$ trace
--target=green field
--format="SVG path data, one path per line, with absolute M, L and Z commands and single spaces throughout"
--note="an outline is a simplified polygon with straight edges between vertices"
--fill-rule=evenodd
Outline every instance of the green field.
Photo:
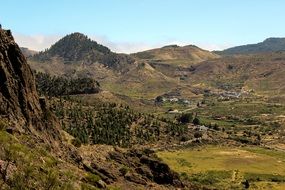
M 157 153 L 160 158 L 168 164 L 175 171 L 179 173 L 182 177 L 199 186 L 204 186 L 209 188 L 226 189 L 241 189 L 245 188 L 245 181 L 249 181 L 249 189 L 285 189 L 285 153 L 256 147 L 243 147 L 239 148 L 233 147 L 202 146 L 198 148 L 173 151 L 163 151 Z

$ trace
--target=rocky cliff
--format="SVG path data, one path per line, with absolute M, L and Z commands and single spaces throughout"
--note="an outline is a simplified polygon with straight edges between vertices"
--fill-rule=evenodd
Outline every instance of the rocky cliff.
M 38 94 L 37 94 L 35 82 L 33 74 L 28 64 L 27 64 L 25 56 L 22 53 L 19 47 L 14 40 L 10 30 L 5 30 L 1 29 L 0 32 L 0 116 L 7 118 L 22 130 L 26 131 L 26 130 L 30 131 L 34 129 L 41 130 L 45 127 L 45 123 L 44 119 L 48 120 L 47 115 L 48 117 L 47 109 L 46 111 L 43 103 L 41 108 L 41 106 Z M 51 124 L 52 122 L 50 119 L 49 121 Z

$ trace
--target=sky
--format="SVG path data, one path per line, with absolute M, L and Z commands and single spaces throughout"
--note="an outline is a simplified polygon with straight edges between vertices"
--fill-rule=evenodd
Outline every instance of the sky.
M 186 45 L 192 44 L 208 50 L 221 50 L 230 47 L 240 45 L 260 42 L 269 37 L 285 37 L 285 27 L 284 23 L 285 15 L 285 0 L 0 0 L 0 22 L 5 29 L 11 29 L 16 41 L 21 46 L 40 51 L 48 48 L 59 39 L 68 34 L 75 32 L 80 32 L 85 34 L 116 52 L 130 53 L 163 46 L 171 44 Z

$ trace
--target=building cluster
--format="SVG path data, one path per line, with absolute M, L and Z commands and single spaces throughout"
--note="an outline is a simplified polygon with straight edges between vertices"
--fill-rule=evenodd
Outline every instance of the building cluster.
M 156 102 L 163 103 L 167 102 L 174 103 L 189 105 L 191 104 L 191 101 L 186 99 L 179 98 L 173 97 L 168 98 L 166 97 L 161 97 L 158 99 L 156 99 Z

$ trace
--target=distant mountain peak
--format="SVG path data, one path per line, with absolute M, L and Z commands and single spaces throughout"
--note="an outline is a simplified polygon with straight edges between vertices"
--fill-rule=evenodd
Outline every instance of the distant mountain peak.
M 104 65 L 109 67 L 118 68 L 125 64 L 129 64 L 135 62 L 129 56 L 121 54 L 117 54 L 111 51 L 109 48 L 97 43 L 96 41 L 91 40 L 88 36 L 78 32 L 76 32 L 67 35 L 58 41 L 47 50 L 36 55 L 30 59 L 37 62 L 50 62 L 54 59 L 59 59 L 65 63 L 82 63 L 87 64 L 100 63 Z
M 211 59 L 218 58 L 219 56 L 213 53 L 206 50 L 204 50 L 194 45 L 181 46 L 175 45 L 170 45 L 155 49 L 140 52 L 133 54 L 136 58 L 143 59 L 164 60 L 187 60 L 191 62 L 199 62 Z
M 92 40 L 82 33 L 77 32 L 68 35 L 61 39 L 53 45 L 51 47 L 47 52 L 49 54 L 53 56 L 58 56 L 63 58 L 68 61 L 72 61 L 76 60 L 76 61 L 80 60 L 86 56 L 86 54 L 90 54 L 91 52 L 99 54 L 107 54 L 111 52 L 110 49 L 102 45 L 97 43 L 97 42 Z
M 45 60 L 52 57 L 59 57 L 65 60 L 66 61 L 79 61 L 91 56 L 91 57 L 108 54 L 111 53 L 110 49 L 100 44 L 99 44 L 95 41 L 91 40 L 88 36 L 78 32 L 76 32 L 67 35 L 54 44 L 47 50 L 35 56 L 36 59 Z
M 254 44 L 251 44 L 233 47 L 225 50 L 224 51 L 216 52 L 217 53 L 223 55 L 245 54 L 251 54 L 264 53 L 281 51 L 285 51 L 285 38 L 282 38 L 272 37 L 266 39 L 262 42 Z
M 272 38 L 268 38 L 263 41 L 263 43 L 269 43 L 267 42 L 276 43 L 277 41 L 277 43 L 281 41 L 285 41 L 285 38 L 278 37 L 280 38 L 276 37 L 270 37 Z

